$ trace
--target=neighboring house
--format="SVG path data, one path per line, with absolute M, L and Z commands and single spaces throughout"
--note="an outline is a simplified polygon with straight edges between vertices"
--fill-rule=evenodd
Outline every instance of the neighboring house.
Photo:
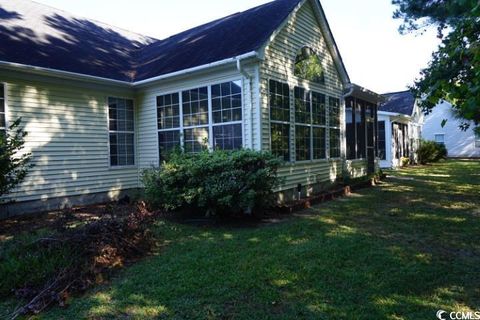
M 433 108 L 431 113 L 425 117 L 425 120 L 422 132 L 422 139 L 430 140 L 445 144 L 449 157 L 464 158 L 475 158 L 480 157 L 480 136 L 474 133 L 475 126 L 472 122 L 471 126 L 465 132 L 459 128 L 463 121 L 456 118 L 452 111 L 452 107 L 450 103 L 446 102 L 442 102 Z
M 279 173 L 285 178 L 279 189 L 284 200 L 289 199 L 300 183 L 304 193 L 311 193 L 322 188 L 347 174 L 356 176 L 375 170 L 376 126 L 372 125 L 375 118 L 379 96 L 357 86 L 352 86 L 319 1 L 315 0 L 279 0 L 199 26 L 163 40 L 157 40 L 97 22 L 88 20 L 26 0 L 0 0 L 0 116 L 0 130 L 5 130 L 9 122 L 21 116 L 27 133 L 26 151 L 32 152 L 34 165 L 25 182 L 4 199 L 17 201 L 0 208 L 0 216 L 102 201 L 118 198 L 127 191 L 141 187 L 141 174 L 144 169 L 159 165 L 166 152 L 176 146 L 181 146 L 188 152 L 198 152 L 207 143 L 208 148 L 269 150 L 286 161 Z M 367 125 L 357 133 L 365 133 L 368 143 L 353 141 L 356 150 L 363 150 L 350 161 L 346 162 L 345 93 L 352 99 L 357 96 L 364 101 L 359 107 Z
M 419 146 L 420 140 L 422 136 L 422 127 L 424 116 L 417 104 L 414 95 L 409 91 L 404 91 L 384 94 L 385 102 L 380 105 L 378 112 L 378 144 L 380 167 L 385 168 L 397 167 L 401 165 L 401 158 L 409 158 L 411 163 L 416 163 L 417 159 L 416 151 Z

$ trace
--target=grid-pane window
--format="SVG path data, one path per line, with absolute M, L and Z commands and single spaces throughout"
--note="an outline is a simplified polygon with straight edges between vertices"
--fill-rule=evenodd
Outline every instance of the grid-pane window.
M 240 121 L 242 120 L 242 109 L 241 86 L 241 81 L 233 81 L 211 86 L 212 94 L 212 107 L 213 123 L 220 123 Z
M 281 123 L 271 123 L 271 150 L 273 154 L 279 156 L 285 161 L 290 161 L 290 125 Z
M 313 127 L 313 159 L 325 159 L 326 157 L 326 129 L 322 127 Z
M 297 125 L 295 128 L 295 132 L 296 154 L 296 160 L 301 161 L 310 160 L 311 137 L 311 126 L 305 126 Z
M 310 99 L 309 92 L 304 89 L 299 87 L 295 87 L 294 90 L 295 112 L 295 122 L 297 123 L 310 124 L 311 122 Z
M 213 132 L 214 148 L 218 149 L 229 150 L 242 149 L 242 124 L 232 124 L 230 125 L 225 125 L 217 126 L 213 127 Z
M 202 128 L 193 128 L 184 130 L 184 148 L 185 152 L 192 153 L 197 153 L 208 148 L 208 130 L 207 126 Z
M 6 116 L 5 103 L 4 84 L 0 83 L 0 134 L 5 134 L 6 132 Z
M 271 120 L 275 121 L 290 122 L 290 93 L 288 84 L 270 80 L 269 85 L 269 101 L 271 117 Z
M 326 100 L 325 95 L 313 91 L 312 94 L 312 123 L 315 125 L 325 125 L 326 123 L 326 105 L 325 107 Z
M 208 112 L 208 91 L 207 87 L 203 87 L 185 91 L 182 92 L 183 123 L 183 127 L 197 126 L 204 125 L 208 125 L 209 121 Z
M 169 131 L 160 131 L 158 135 L 159 143 L 159 149 L 160 159 L 164 160 L 164 159 L 168 158 L 168 154 L 173 151 L 177 148 L 180 148 L 180 131 L 178 130 L 171 130 Z
M 271 149 L 272 153 L 286 161 L 290 161 L 290 93 L 288 84 L 270 80 L 269 85 L 269 94 L 271 129 Z
M 386 146 L 385 127 L 385 121 L 379 121 L 378 124 L 378 153 L 379 151 L 378 157 L 382 160 L 386 160 Z
M 341 153 L 340 152 L 340 129 L 331 128 L 330 131 L 330 158 L 339 158 Z
M 340 127 L 340 100 L 337 98 L 330 97 L 329 100 L 329 123 L 330 127 Z
M 157 97 L 157 111 L 158 129 L 165 129 L 178 128 L 180 125 L 180 116 L 179 93 L 169 94 Z
M 203 150 L 217 148 L 227 150 L 240 149 L 243 145 L 242 120 L 242 81 L 230 81 L 211 85 L 157 97 L 158 112 L 159 152 L 160 158 L 165 158 L 167 154 L 176 148 L 180 148 L 189 153 L 197 153 Z
M 111 166 L 130 166 L 135 164 L 134 129 L 134 115 L 133 100 L 118 98 L 108 98 L 109 114 L 110 162 Z

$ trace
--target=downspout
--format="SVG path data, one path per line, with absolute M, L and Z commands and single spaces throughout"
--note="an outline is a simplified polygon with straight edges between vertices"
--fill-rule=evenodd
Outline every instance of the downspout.
M 254 150 L 254 133 L 253 126 L 254 122 L 253 107 L 253 77 L 249 73 L 244 70 L 241 64 L 241 59 L 239 56 L 236 61 L 237 69 L 248 81 L 249 92 L 250 108 L 249 106 L 250 124 L 250 149 Z

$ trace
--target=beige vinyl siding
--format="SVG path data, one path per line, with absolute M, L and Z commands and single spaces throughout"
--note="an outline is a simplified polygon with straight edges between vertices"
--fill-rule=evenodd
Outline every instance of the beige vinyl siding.
M 342 99 L 343 87 L 341 80 L 332 56 L 329 51 L 324 36 L 317 19 L 316 14 L 311 2 L 307 0 L 297 12 L 292 16 L 270 44 L 265 49 L 265 60 L 261 63 L 260 70 L 262 149 L 270 151 L 270 114 L 268 96 L 269 98 L 269 79 L 289 83 L 291 92 L 290 97 L 292 109 L 294 104 L 293 88 L 298 85 L 308 90 L 313 90 L 331 97 Z M 285 178 L 280 190 L 294 189 L 298 184 L 307 185 L 335 180 L 336 176 L 342 176 L 342 160 L 318 160 L 286 164 L 280 171 L 279 175 Z M 304 45 L 312 48 L 321 58 L 325 73 L 325 84 L 321 85 L 300 79 L 294 76 L 294 64 L 297 53 Z M 291 158 L 295 159 L 294 137 L 295 127 L 292 123 L 290 130 L 291 138 Z M 344 117 L 341 117 L 341 140 L 344 135 Z M 341 102 L 341 116 L 344 112 L 344 104 Z M 290 113 L 294 115 L 294 109 Z M 329 144 L 327 139 L 327 149 Z
M 74 196 L 102 192 L 107 192 L 114 197 L 119 191 L 138 187 L 138 171 L 137 167 L 121 168 L 109 168 L 109 145 L 107 96 L 133 98 L 133 93 L 129 89 L 107 88 L 101 86 L 96 90 L 71 81 L 56 82 L 49 79 L 30 80 L 26 77 L 16 76 L 0 73 L 0 81 L 6 82 L 6 92 L 9 123 L 22 116 L 22 125 L 28 133 L 25 146 L 25 152 L 31 152 L 33 166 L 24 182 L 7 197 L 16 201 L 45 200 L 59 197 Z
M 258 73 L 255 65 L 250 65 L 245 68 L 248 74 L 252 76 L 251 81 L 238 72 L 234 64 L 224 67 L 210 70 L 206 73 L 201 74 L 191 75 L 187 78 L 180 78 L 168 81 L 164 81 L 157 85 L 151 85 L 138 90 L 137 95 L 137 99 L 139 107 L 137 115 L 138 117 L 138 138 L 141 142 L 138 147 L 139 163 L 140 171 L 146 168 L 159 165 L 157 119 L 157 112 L 156 97 L 162 95 L 219 83 L 235 80 L 242 80 L 242 95 L 243 111 L 242 115 L 243 123 L 243 139 L 245 148 L 259 149 L 259 144 L 258 139 L 259 135 L 258 104 L 258 90 L 251 91 L 250 87 L 254 88 L 258 87 Z

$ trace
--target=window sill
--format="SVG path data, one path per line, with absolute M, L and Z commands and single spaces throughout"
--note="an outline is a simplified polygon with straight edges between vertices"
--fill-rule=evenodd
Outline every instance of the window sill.
M 127 165 L 123 166 L 109 166 L 109 170 L 119 170 L 134 169 L 138 169 L 138 166 L 136 165 Z

